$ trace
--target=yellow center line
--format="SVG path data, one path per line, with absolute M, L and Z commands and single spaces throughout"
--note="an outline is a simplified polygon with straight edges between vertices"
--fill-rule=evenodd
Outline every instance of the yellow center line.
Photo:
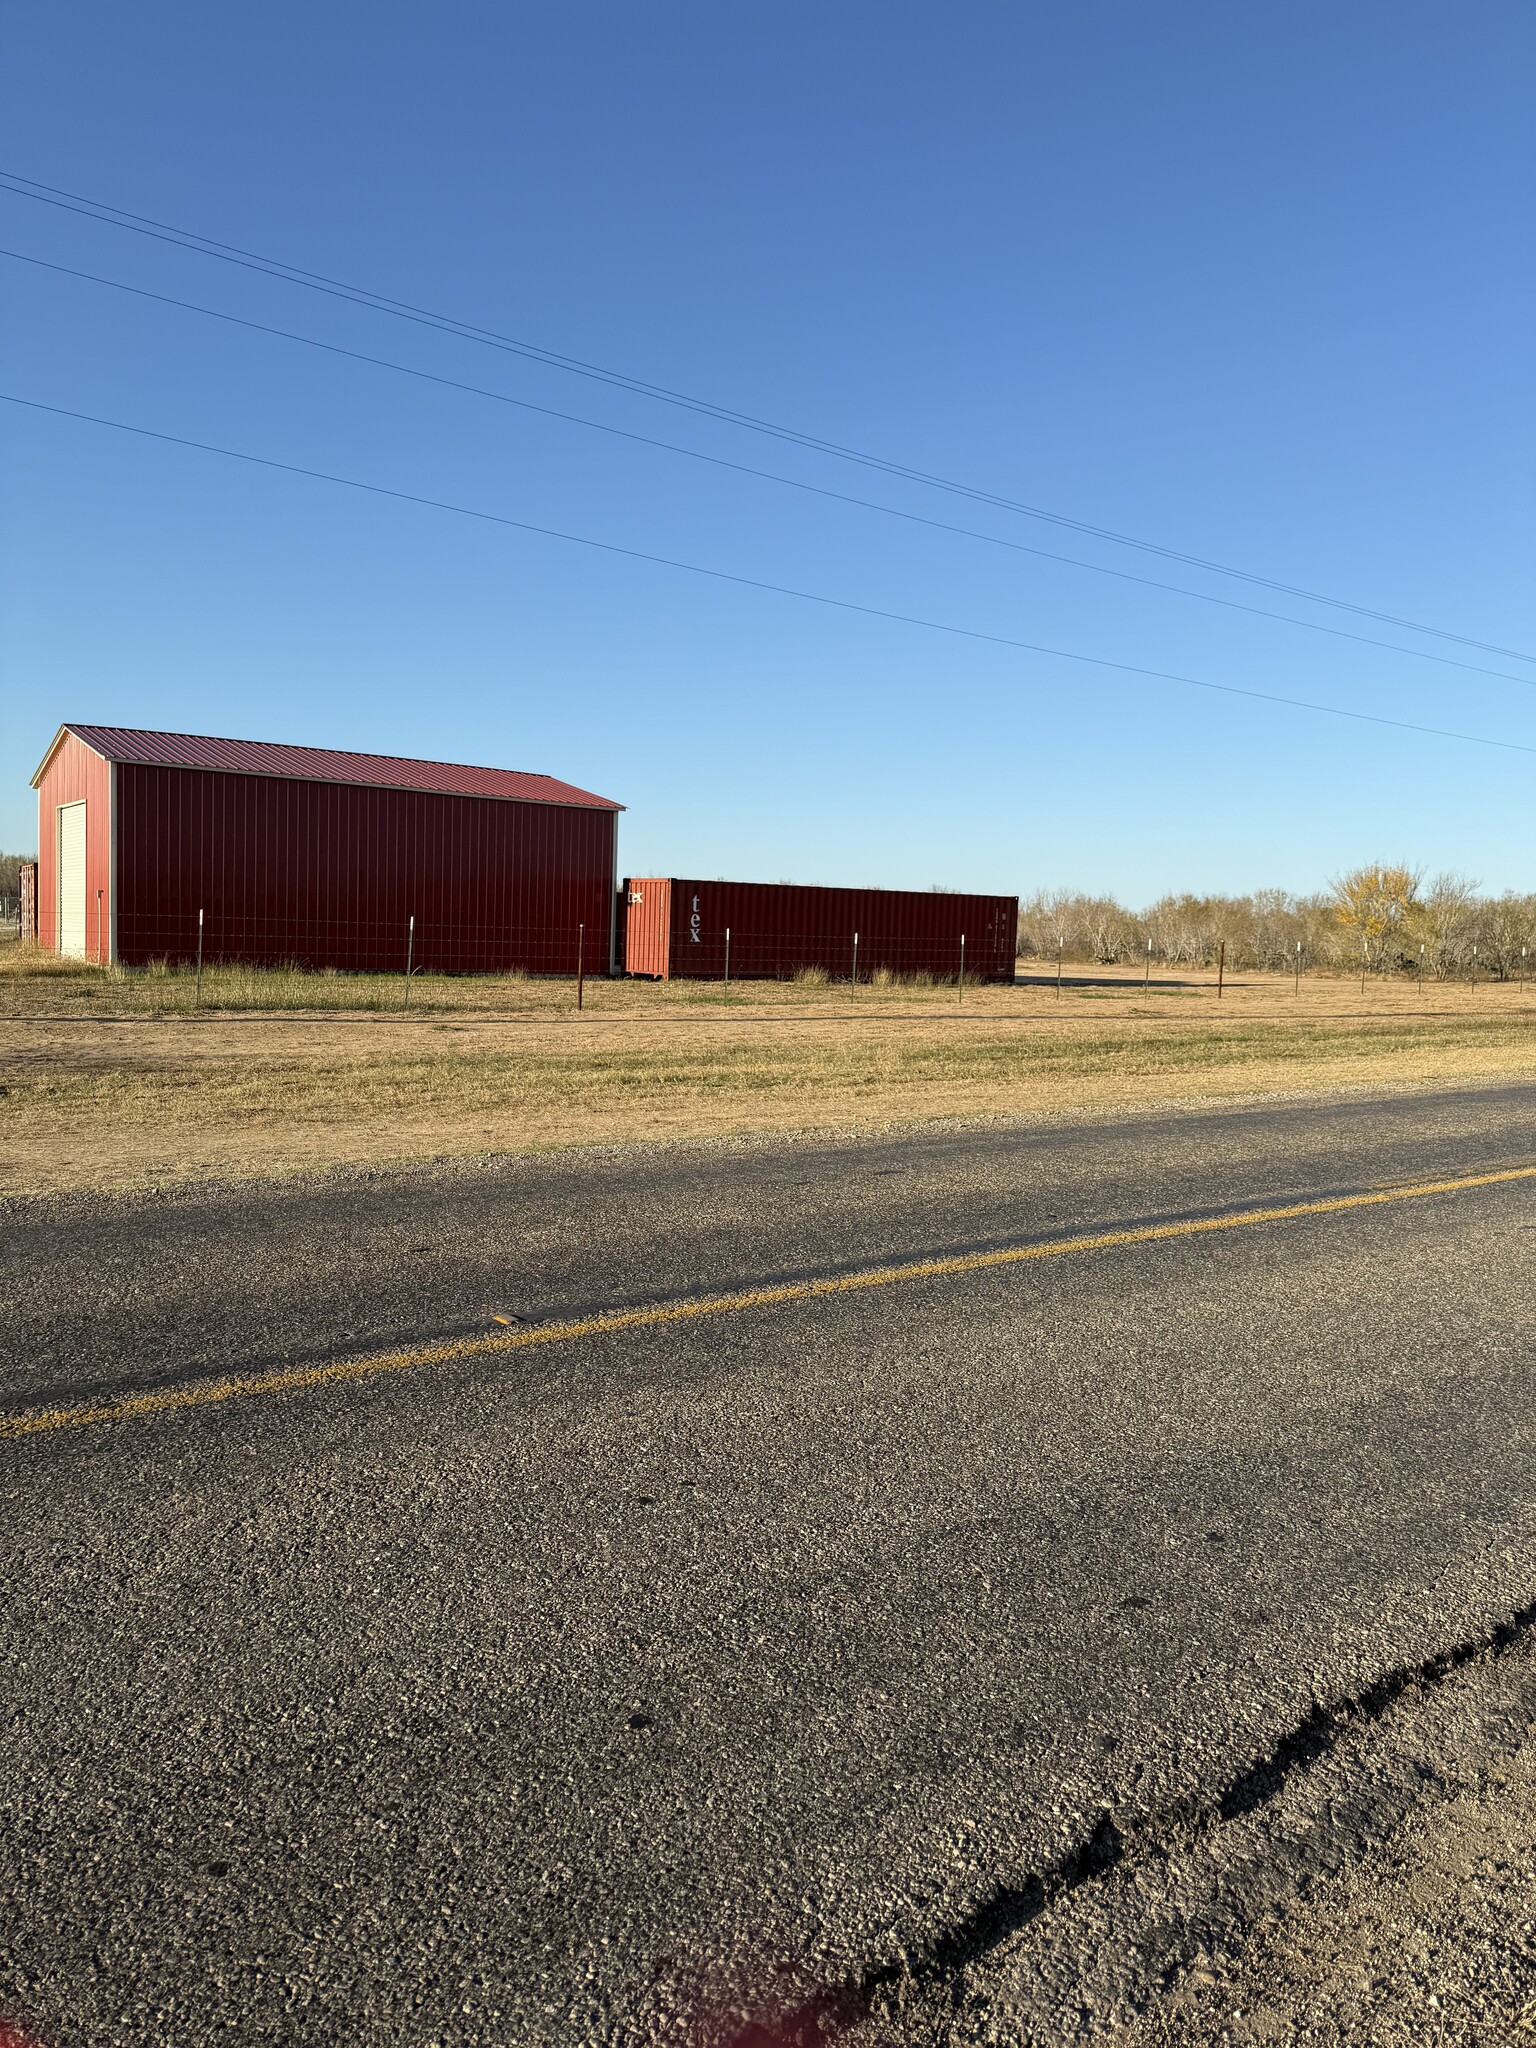
M 841 1275 L 768 1285 L 476 1336 L 448 1339 L 407 1350 L 221 1380 L 101 1402 L 0 1415 L 0 1440 L 132 1419 L 254 1396 L 303 1390 L 427 1366 L 493 1356 L 618 1332 L 646 1329 L 918 1280 L 946 1277 L 1073 1255 L 1230 1231 L 1306 1217 L 1374 1207 L 1536 1178 L 1536 1164 L 1237 1212 L 1214 1217 L 1116 1229 L 998 1249 L 877 1266 Z

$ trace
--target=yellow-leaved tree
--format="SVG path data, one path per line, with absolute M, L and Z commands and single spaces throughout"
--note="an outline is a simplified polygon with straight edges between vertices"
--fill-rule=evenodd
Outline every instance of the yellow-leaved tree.
M 1363 966 L 1378 969 L 1398 963 L 1417 912 L 1421 872 L 1402 865 L 1376 863 L 1363 866 L 1335 880 L 1333 910 L 1334 922 L 1357 941 Z

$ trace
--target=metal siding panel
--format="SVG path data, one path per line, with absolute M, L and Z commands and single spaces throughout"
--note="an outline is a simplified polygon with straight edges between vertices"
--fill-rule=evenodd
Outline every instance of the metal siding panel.
M 578 923 L 589 927 L 589 957 L 599 973 L 612 889 L 612 812 L 194 770 L 131 766 L 121 769 L 120 863 L 124 887 L 119 935 L 122 958 L 140 964 L 159 955 L 185 961 L 195 955 L 197 908 L 207 910 L 206 958 L 272 964 L 289 958 L 309 967 L 400 972 L 404 965 L 408 916 L 417 914 L 417 963 L 449 972 L 573 972 Z
M 610 910 L 608 951 L 610 976 L 619 972 L 619 925 L 617 892 L 610 887 L 609 896 Z M 609 859 L 611 872 L 616 875 L 617 861 L 618 816 L 616 812 L 613 816 Z
M 113 762 L 109 767 L 107 874 L 108 915 L 106 960 L 114 963 L 118 958 L 117 914 L 118 896 L 117 878 L 118 768 Z
M 83 801 L 86 805 L 85 888 L 86 922 L 85 958 L 96 958 L 96 889 L 102 890 L 102 942 L 105 949 L 112 911 L 111 812 L 111 765 L 72 733 L 65 733 L 38 784 L 39 828 L 38 941 L 52 950 L 58 949 L 58 866 L 57 813 L 60 806 Z
M 110 933 L 112 873 L 112 764 L 86 748 L 83 763 L 87 795 L 87 954 L 101 965 L 107 961 Z

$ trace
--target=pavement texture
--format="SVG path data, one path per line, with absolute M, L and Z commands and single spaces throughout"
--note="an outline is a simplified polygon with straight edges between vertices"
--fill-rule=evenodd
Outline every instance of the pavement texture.
M 691 2048 L 881 2042 L 1516 2039 L 1532 1998 L 1530 1735 L 1536 1716 L 1536 1179 L 1512 1181 L 585 1336 L 550 1346 L 1 1441 L 0 2014 L 40 2044 L 684 2042 Z M 1500 1088 L 820 1143 L 639 1151 L 148 1200 L 10 1205 L 0 1413 L 164 1390 L 542 1321 L 909 1260 L 1310 1201 L 1536 1163 L 1536 1088 Z M 1408 1968 L 1408 1923 L 1480 1960 L 1461 1972 Z

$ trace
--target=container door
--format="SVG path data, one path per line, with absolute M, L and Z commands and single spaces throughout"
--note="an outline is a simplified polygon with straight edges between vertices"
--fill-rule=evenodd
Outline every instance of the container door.
M 58 952 L 69 957 L 84 958 L 86 952 L 86 805 L 83 801 L 59 807 L 58 873 L 59 877 Z

